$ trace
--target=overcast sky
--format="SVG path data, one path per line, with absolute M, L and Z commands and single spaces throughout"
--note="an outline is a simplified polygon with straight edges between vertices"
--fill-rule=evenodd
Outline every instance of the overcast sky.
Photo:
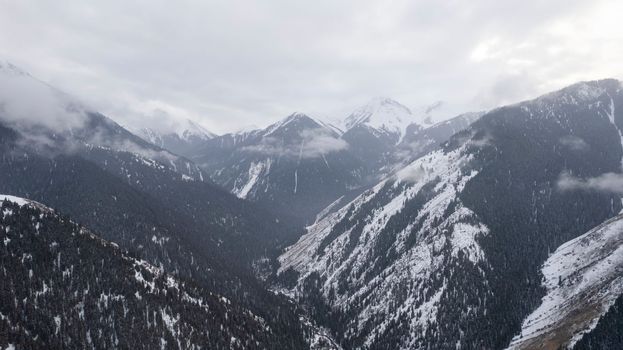
M 623 27 L 620 23 L 623 1 L 575 0 L 368 1 L 317 0 L 313 1 L 276 0 L 168 1 L 0 0 L 0 58 L 10 61 L 39 78 L 71 94 L 123 124 L 153 123 L 162 116 L 194 119 L 216 133 L 223 133 L 250 125 L 264 126 L 296 111 L 327 118 L 344 118 L 354 108 L 377 96 L 391 97 L 415 110 L 439 100 L 446 101 L 445 114 L 485 109 L 535 96 L 580 80 L 623 76 Z

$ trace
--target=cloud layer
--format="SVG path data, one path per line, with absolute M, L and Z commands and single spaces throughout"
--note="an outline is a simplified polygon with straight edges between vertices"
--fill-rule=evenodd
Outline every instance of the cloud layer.
M 65 94 L 41 82 L 9 65 L 0 63 L 0 121 L 23 128 L 30 128 L 40 126 L 48 128 L 57 132 L 81 127 L 84 121 L 84 113 L 80 105 L 73 101 Z
M 304 130 L 301 134 L 301 144 L 285 144 L 279 139 L 268 136 L 263 138 L 261 142 L 257 145 L 250 146 L 242 148 L 245 152 L 258 153 L 265 155 L 280 157 L 297 157 L 301 159 L 310 158 L 317 158 L 329 153 L 340 151 L 348 148 L 348 144 L 343 140 L 335 137 L 322 128 L 310 130 Z
M 244 1 L 186 0 L 174 3 L 162 1 L 124 1 L 86 2 L 77 0 L 40 1 L 0 1 L 0 55 L 64 91 L 75 95 L 124 124 L 145 124 L 145 118 L 163 112 L 174 117 L 196 119 L 214 132 L 226 132 L 248 124 L 267 125 L 295 110 L 341 118 L 373 96 L 390 96 L 415 109 L 439 100 L 447 101 L 445 108 L 447 114 L 487 108 L 537 95 L 579 80 L 623 76 L 623 27 L 618 23 L 623 4 L 615 0 L 582 1 L 578 0 L 438 1 L 429 0 L 347 1 L 320 0 L 306 3 L 278 0 L 254 2 Z
M 581 179 L 573 176 L 567 173 L 562 173 L 558 180 L 557 185 L 559 189 L 563 191 L 578 190 L 585 190 L 607 192 L 612 193 L 623 194 L 623 174 L 619 173 L 605 173 L 596 177 L 585 179 Z

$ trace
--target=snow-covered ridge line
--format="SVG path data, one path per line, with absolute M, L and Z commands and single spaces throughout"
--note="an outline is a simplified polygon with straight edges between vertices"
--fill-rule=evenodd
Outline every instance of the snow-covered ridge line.
M 211 139 L 217 136 L 198 123 L 189 119 L 179 122 L 171 122 L 172 125 L 170 129 L 146 127 L 131 128 L 131 131 L 140 137 L 149 142 L 162 148 L 165 137 L 176 137 L 184 141 L 192 141 L 192 139 L 205 140 Z
M 22 206 L 30 204 L 31 201 L 27 200 L 23 198 L 10 195 L 8 195 L 0 194 L 0 202 L 1 202 L 5 200 L 18 204 L 20 206 Z
M 10 202 L 12 202 L 20 206 L 28 205 L 38 209 L 45 212 L 53 212 L 55 211 L 51 208 L 43 204 L 36 201 L 20 197 L 10 195 L 0 194 L 0 203 L 6 200 Z
M 623 292 L 623 215 L 619 215 L 584 234 L 560 246 L 548 259 L 544 264 L 542 270 L 544 277 L 543 285 L 547 288 L 547 294 L 543 297 L 541 305 L 524 320 L 521 332 L 511 342 L 508 349 L 530 349 L 539 344 L 543 344 L 556 348 L 571 347 L 595 327 L 599 320 L 608 310 Z

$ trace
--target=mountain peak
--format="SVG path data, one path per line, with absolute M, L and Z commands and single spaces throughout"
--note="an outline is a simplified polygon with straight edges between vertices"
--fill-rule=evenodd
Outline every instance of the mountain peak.
M 181 123 L 177 133 L 180 138 L 184 139 L 188 139 L 192 137 L 197 137 L 205 140 L 213 138 L 217 135 L 209 131 L 202 126 L 196 122 L 189 119 L 187 119 L 182 123 Z
M 292 127 L 299 129 L 313 129 L 318 128 L 323 126 L 323 123 L 320 122 L 304 113 L 300 112 L 294 112 L 285 118 L 271 125 L 265 129 L 265 135 L 269 135 L 279 130 Z
M 406 128 L 411 124 L 415 124 L 415 118 L 410 109 L 396 101 L 390 98 L 384 97 L 375 97 L 368 103 L 352 112 L 346 119 L 344 124 L 347 130 L 360 125 L 364 125 L 380 131 L 393 134 L 404 135 Z

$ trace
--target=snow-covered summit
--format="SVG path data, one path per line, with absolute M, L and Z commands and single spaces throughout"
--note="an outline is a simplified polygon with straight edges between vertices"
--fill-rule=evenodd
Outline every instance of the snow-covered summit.
M 197 137 L 205 140 L 210 139 L 215 137 L 216 135 L 205 128 L 199 124 L 187 118 L 183 123 L 180 124 L 180 128 L 177 130 L 177 134 L 183 139 L 187 140 L 193 137 Z
M 269 126 L 262 131 L 263 136 L 268 136 L 273 135 L 278 132 L 284 132 L 288 130 L 293 130 L 300 133 L 305 130 L 318 129 L 327 129 L 328 132 L 332 133 L 341 134 L 341 130 L 330 124 L 324 122 L 319 119 L 312 117 L 307 114 L 299 112 L 294 112 L 287 117 Z
M 186 118 L 185 121 L 173 123 L 171 129 L 167 130 L 162 130 L 155 128 L 146 127 L 136 130 L 136 132 L 139 136 L 153 144 L 160 146 L 163 146 L 164 138 L 173 137 L 183 141 L 208 140 L 217 136 L 196 122 Z
M 363 125 L 381 132 L 400 135 L 401 139 L 410 124 L 417 124 L 416 118 L 413 114 L 410 109 L 396 101 L 389 98 L 381 97 L 376 97 L 367 104 L 358 108 L 347 117 L 344 122 L 345 129 L 349 130 L 357 126 Z

